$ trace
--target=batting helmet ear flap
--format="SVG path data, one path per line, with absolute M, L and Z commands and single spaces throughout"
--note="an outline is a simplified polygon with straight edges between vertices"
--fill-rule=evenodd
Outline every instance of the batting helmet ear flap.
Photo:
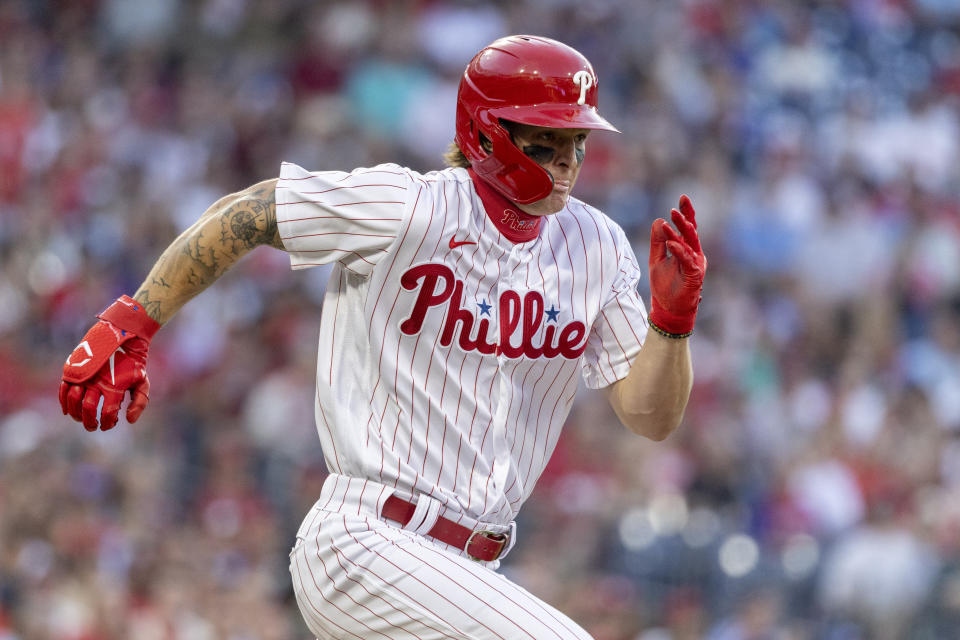
M 528 204 L 542 199 L 549 195 L 553 189 L 553 177 L 548 172 L 525 155 L 514 143 L 512 137 L 496 117 L 484 111 L 477 119 L 486 121 L 478 134 L 478 146 L 483 147 L 480 137 L 485 136 L 491 142 L 491 151 L 472 165 L 478 175 L 511 200 L 521 204 Z

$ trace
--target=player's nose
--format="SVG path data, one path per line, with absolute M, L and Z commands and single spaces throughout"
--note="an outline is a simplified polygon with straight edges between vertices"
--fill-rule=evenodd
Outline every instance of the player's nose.
M 555 149 L 554 161 L 559 165 L 565 167 L 577 167 L 579 163 L 576 151 L 576 143 L 572 140 L 560 142 Z

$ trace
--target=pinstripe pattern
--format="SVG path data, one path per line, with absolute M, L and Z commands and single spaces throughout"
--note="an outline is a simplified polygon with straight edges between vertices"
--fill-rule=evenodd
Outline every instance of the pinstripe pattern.
M 393 488 L 373 482 L 333 474 L 326 482 L 320 499 L 303 523 L 289 559 L 296 597 L 309 628 L 319 638 L 378 638 L 431 640 L 466 639 L 526 639 L 587 640 L 590 636 L 571 619 L 482 564 L 451 553 L 449 547 L 380 521 L 376 515 Z
M 482 521 L 503 527 L 512 521 L 550 458 L 582 377 L 589 388 L 603 387 L 625 376 L 646 335 L 646 313 L 635 288 L 641 273 L 623 231 L 599 211 L 571 198 L 566 209 L 541 221 L 538 237 L 515 245 L 492 224 L 465 170 L 455 168 L 423 175 L 392 164 L 348 172 L 308 172 L 292 164 L 283 164 L 277 188 L 278 225 L 294 269 L 334 263 L 321 318 L 316 403 L 317 428 L 329 469 L 345 477 L 362 479 L 411 499 L 421 493 L 440 502 L 442 516 L 467 524 Z M 498 637 L 488 631 L 476 636 L 465 630 L 478 623 L 418 589 L 402 570 L 416 557 L 424 562 L 423 539 L 411 540 L 377 524 L 375 509 L 363 520 L 316 516 L 319 529 L 335 537 L 314 542 L 323 560 L 304 557 L 290 565 L 306 617 L 332 637 L 464 637 Z M 356 575 L 354 554 L 362 555 L 392 581 L 407 585 L 422 601 L 440 609 L 435 628 L 415 624 L 376 600 L 389 585 Z M 518 607 L 518 626 L 504 637 L 522 637 L 531 617 Z M 506 337 L 500 330 L 513 324 L 517 327 Z M 418 630 L 391 635 L 390 628 Z M 331 555 L 334 541 L 343 554 Z M 476 581 L 468 570 L 462 580 Z M 442 594 L 458 587 L 449 583 Z

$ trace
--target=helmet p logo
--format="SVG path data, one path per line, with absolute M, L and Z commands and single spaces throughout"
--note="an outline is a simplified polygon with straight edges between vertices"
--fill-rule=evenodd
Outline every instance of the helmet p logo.
M 581 105 L 585 104 L 586 96 L 587 91 L 593 86 L 594 82 L 592 74 L 585 70 L 580 70 L 574 74 L 573 79 L 574 83 L 578 84 L 580 88 L 580 95 L 577 104 Z

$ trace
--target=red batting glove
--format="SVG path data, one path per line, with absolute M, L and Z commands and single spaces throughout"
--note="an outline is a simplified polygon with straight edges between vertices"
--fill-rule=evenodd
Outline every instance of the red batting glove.
M 700 244 L 695 217 L 695 211 L 689 197 L 682 195 L 679 201 L 679 209 L 671 209 L 671 217 L 677 231 L 660 217 L 652 225 L 649 262 L 652 302 L 649 320 L 662 333 L 667 333 L 674 337 L 684 337 L 692 332 L 700 299 L 707 261 Z
M 63 412 L 78 421 L 90 432 L 98 428 L 98 406 L 102 396 L 103 406 L 100 412 L 99 427 L 105 431 L 116 425 L 120 408 L 125 392 L 130 391 L 131 399 L 126 412 L 126 420 L 132 424 L 138 419 L 148 403 L 149 383 L 146 371 L 146 361 L 150 341 L 161 325 L 146 314 L 141 304 L 127 296 L 122 296 L 97 316 L 100 320 L 88 332 L 65 362 L 59 392 L 59 398 Z

